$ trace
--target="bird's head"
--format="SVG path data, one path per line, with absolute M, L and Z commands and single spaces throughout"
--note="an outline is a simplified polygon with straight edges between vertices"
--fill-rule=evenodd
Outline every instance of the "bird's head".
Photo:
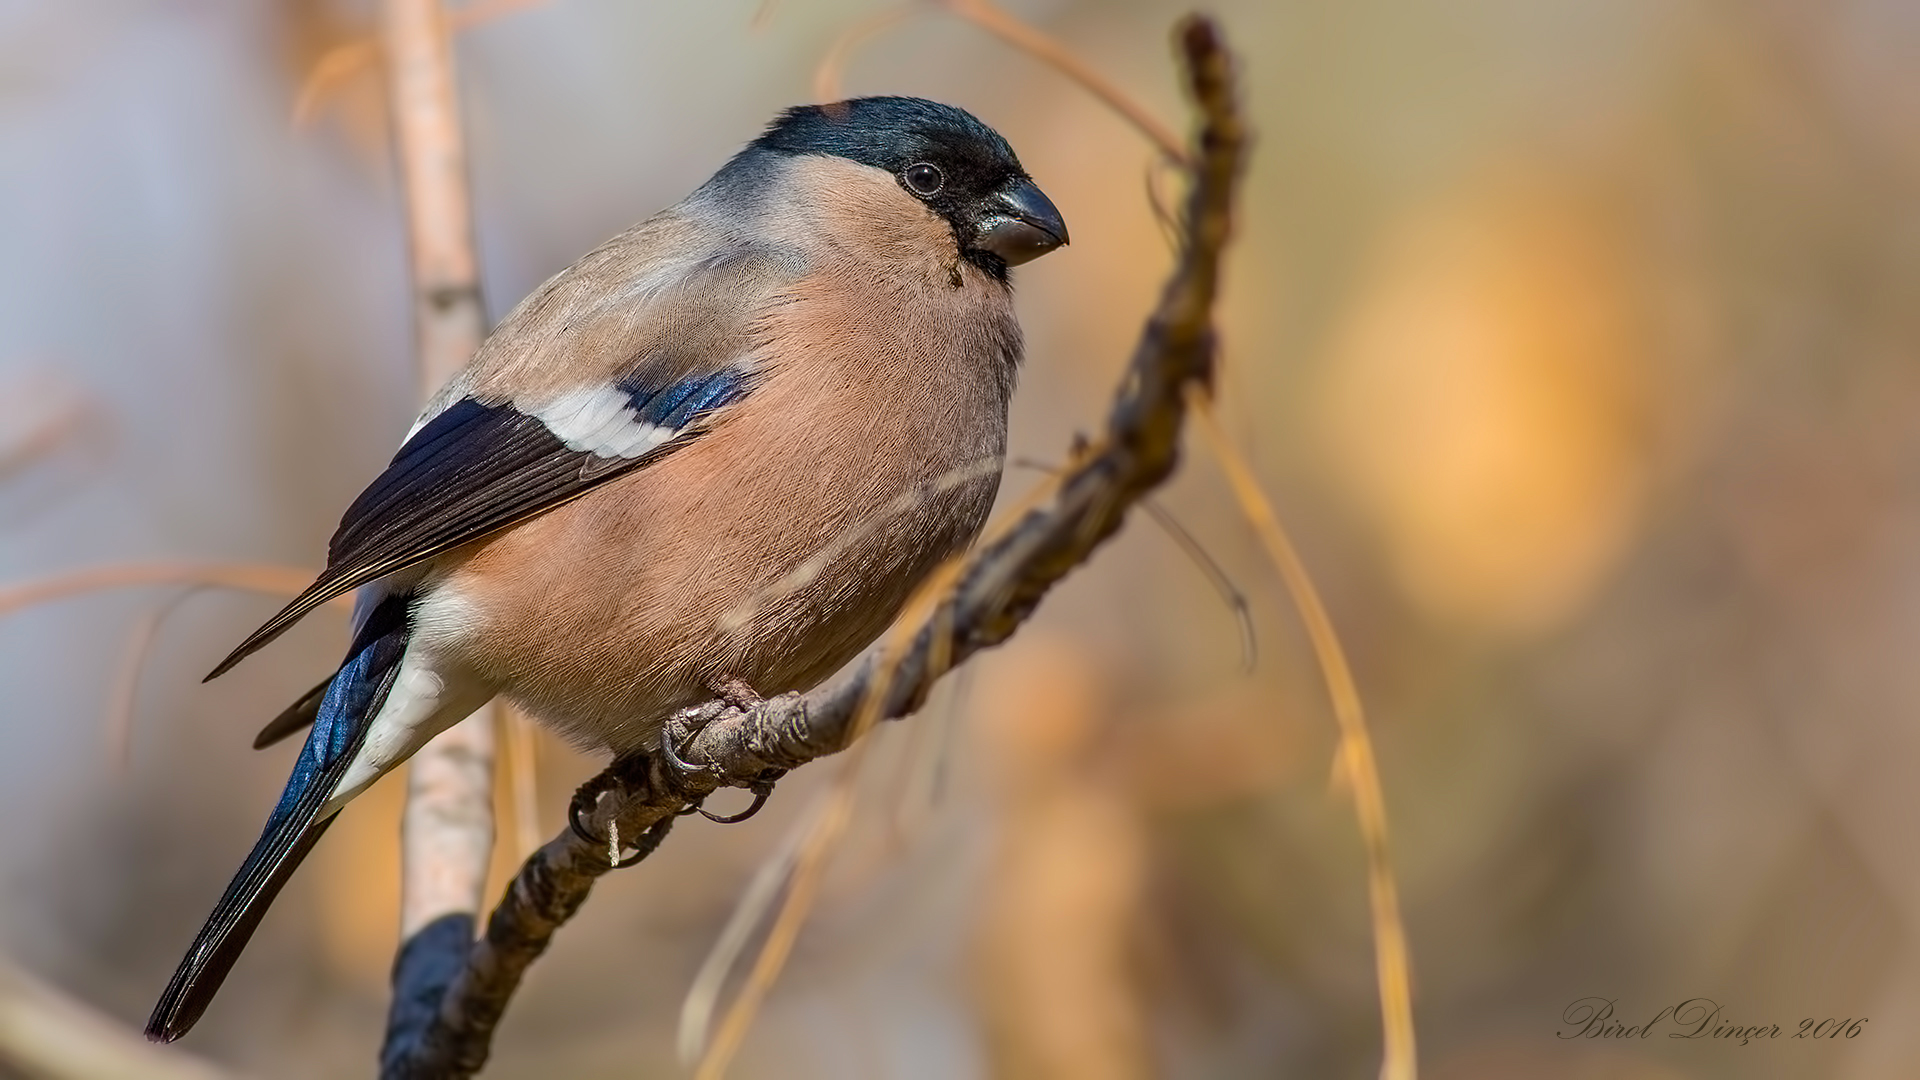
M 951 225 L 960 254 L 996 277 L 1004 278 L 1007 267 L 1028 262 L 1068 242 L 1068 231 L 1059 210 L 1033 182 L 1004 138 L 965 110 L 912 97 L 864 97 L 831 104 L 802 106 L 786 110 L 749 148 L 749 153 L 832 156 L 885 172 L 909 195 Z

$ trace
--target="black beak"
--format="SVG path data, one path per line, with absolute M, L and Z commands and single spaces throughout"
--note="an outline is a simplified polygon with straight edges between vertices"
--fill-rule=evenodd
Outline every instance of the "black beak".
M 1057 208 L 1031 180 L 1020 179 L 1000 191 L 989 204 L 981 222 L 975 246 L 998 255 L 1008 266 L 1023 264 L 1068 243 L 1067 228 Z

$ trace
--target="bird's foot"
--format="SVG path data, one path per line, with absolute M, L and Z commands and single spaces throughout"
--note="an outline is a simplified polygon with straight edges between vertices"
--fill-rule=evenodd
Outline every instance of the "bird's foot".
M 669 718 L 660 732 L 660 753 L 666 764 L 680 776 L 689 776 L 708 771 L 708 767 L 694 764 L 686 760 L 681 750 L 709 723 L 720 715 L 729 706 L 716 701 L 680 711 Z
M 661 733 L 661 752 L 666 762 L 684 776 L 701 772 L 706 768 L 686 761 L 681 750 L 698 732 L 715 719 L 728 707 L 747 712 L 764 703 L 764 699 L 742 680 L 735 678 L 710 680 L 708 687 L 718 700 L 683 710 L 669 718 Z
M 643 860 L 657 848 L 671 828 L 673 816 L 664 817 L 642 832 L 633 845 L 632 854 L 621 857 L 622 846 L 617 821 L 609 822 L 607 836 L 596 835 L 585 823 L 596 810 L 601 796 L 617 789 L 619 782 L 615 777 L 619 770 L 617 761 L 615 766 L 590 779 L 578 788 L 570 802 L 567 815 L 570 831 L 591 846 L 606 848 L 610 867 L 616 869 L 629 867 Z
M 709 688 L 716 696 L 730 705 L 743 711 L 748 711 L 764 703 L 762 696 L 744 681 L 737 678 L 729 678 L 709 682 Z
M 606 838 L 595 835 L 585 822 L 596 809 L 600 796 L 613 790 L 616 785 L 609 772 L 603 772 L 583 783 L 573 795 L 568 808 L 568 821 L 570 830 L 578 837 L 589 844 L 598 846 L 606 843 Z
M 764 699 L 745 682 L 736 678 L 710 681 L 709 688 L 719 700 L 680 712 L 670 719 L 661 732 L 661 754 L 668 764 L 684 774 L 698 773 L 706 768 L 687 762 L 681 750 L 706 724 L 717 718 L 726 707 L 747 712 L 764 704 Z M 785 769 L 768 769 L 745 788 L 754 795 L 754 801 L 744 810 L 734 815 L 717 815 L 702 807 L 703 798 L 680 811 L 681 815 L 697 813 L 716 823 L 728 824 L 742 822 L 757 814 L 771 796 L 775 782 L 785 774 Z

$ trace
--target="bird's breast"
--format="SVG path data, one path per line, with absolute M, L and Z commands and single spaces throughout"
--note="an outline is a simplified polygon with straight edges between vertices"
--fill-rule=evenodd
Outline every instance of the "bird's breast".
M 983 278 L 962 288 L 922 289 L 916 280 L 877 280 L 856 266 L 803 278 L 762 316 L 757 339 L 762 374 L 750 394 L 718 415 L 712 429 L 672 454 L 558 508 L 453 554 L 435 586 L 458 595 L 472 622 L 452 645 L 462 659 L 500 682 L 508 695 L 582 744 L 619 750 L 649 746 L 665 714 L 708 697 L 712 681 L 739 678 L 765 695 L 812 687 L 861 651 L 887 626 L 929 571 L 977 537 L 994 499 L 1005 447 L 1007 402 L 1021 343 L 1004 287 Z

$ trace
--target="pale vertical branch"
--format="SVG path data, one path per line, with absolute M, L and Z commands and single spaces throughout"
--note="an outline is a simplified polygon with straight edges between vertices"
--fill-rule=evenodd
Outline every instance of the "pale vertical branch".
M 422 392 L 430 394 L 463 366 L 478 346 L 486 328 L 478 284 L 464 146 L 457 103 L 448 26 L 438 0 L 385 0 L 382 7 L 382 34 L 391 109 L 408 219 Z
M 466 165 L 447 22 L 440 0 L 383 0 L 381 29 L 391 114 L 408 218 L 419 364 L 424 393 L 430 394 L 465 365 L 478 347 L 486 328 L 478 282 Z M 491 709 L 484 709 L 434 739 L 411 760 L 402 842 L 402 937 L 409 939 L 433 922 L 450 915 L 470 916 L 479 910 L 493 841 L 492 780 L 495 737 Z

